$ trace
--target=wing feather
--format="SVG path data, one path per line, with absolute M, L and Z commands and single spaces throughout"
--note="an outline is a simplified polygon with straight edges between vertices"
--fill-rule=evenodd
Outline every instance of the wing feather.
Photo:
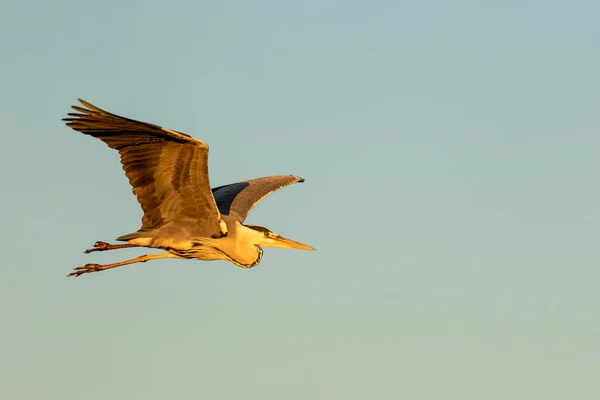
M 217 187 L 212 189 L 213 195 L 221 214 L 224 215 L 234 215 L 241 223 L 245 220 L 252 209 L 262 200 L 272 193 L 286 186 L 296 183 L 301 183 L 305 181 L 301 177 L 290 175 L 272 176 L 264 177 Z
M 86 107 L 72 106 L 77 113 L 69 113 L 69 118 L 64 119 L 69 127 L 80 132 L 100 139 L 110 147 L 119 151 L 123 168 L 144 213 L 140 231 L 146 231 L 158 228 L 169 223 L 190 219 L 196 221 L 194 233 L 210 236 L 219 236 L 225 234 L 220 213 L 210 189 L 208 173 L 208 147 L 206 143 L 189 135 L 152 124 L 123 117 L 107 112 L 83 100 L 78 100 Z

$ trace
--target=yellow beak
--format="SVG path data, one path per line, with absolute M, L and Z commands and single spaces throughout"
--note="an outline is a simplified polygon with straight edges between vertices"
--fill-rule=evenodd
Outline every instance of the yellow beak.
M 273 247 L 289 248 L 293 248 L 305 250 L 316 250 L 316 248 L 307 245 L 281 236 L 278 236 L 275 240 L 274 238 L 275 244 Z

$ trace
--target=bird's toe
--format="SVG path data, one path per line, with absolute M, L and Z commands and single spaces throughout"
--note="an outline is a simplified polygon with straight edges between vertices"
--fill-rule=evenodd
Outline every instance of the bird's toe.
M 68 277 L 73 276 L 77 277 L 85 273 L 88 273 L 97 271 L 101 270 L 101 266 L 97 264 L 85 264 L 85 265 L 74 268 L 74 272 L 71 272 L 68 276 Z
M 100 251 L 108 249 L 110 245 L 108 243 L 100 241 L 98 241 L 94 243 L 93 248 L 85 250 L 84 253 L 88 254 L 95 251 Z

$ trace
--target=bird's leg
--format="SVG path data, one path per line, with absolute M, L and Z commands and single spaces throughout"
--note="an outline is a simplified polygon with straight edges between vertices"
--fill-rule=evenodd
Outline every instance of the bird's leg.
M 96 264 L 86 264 L 86 265 L 74 268 L 74 272 L 71 273 L 67 276 L 79 276 L 86 273 L 101 271 L 121 266 L 142 262 L 146 262 L 150 260 L 158 259 L 163 258 L 182 258 L 173 254 L 168 253 L 164 254 L 145 255 L 128 260 L 111 264 L 102 265 Z
M 140 246 L 132 244 L 126 243 L 128 244 L 110 244 L 105 242 L 99 241 L 97 241 L 94 245 L 94 247 L 90 249 L 85 250 L 84 253 L 88 254 L 95 251 L 102 251 L 134 247 L 140 247 Z

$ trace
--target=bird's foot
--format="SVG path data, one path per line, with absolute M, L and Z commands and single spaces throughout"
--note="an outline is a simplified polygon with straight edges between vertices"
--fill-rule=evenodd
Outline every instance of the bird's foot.
M 73 276 L 78 277 L 83 274 L 92 272 L 101 271 L 104 269 L 102 265 L 96 264 L 88 264 L 74 268 L 74 272 L 71 273 L 67 276 L 69 277 Z
M 85 250 L 84 253 L 88 254 L 95 251 L 100 251 L 107 250 L 109 249 L 111 245 L 108 243 L 100 241 L 96 241 L 93 247 L 93 248 Z

